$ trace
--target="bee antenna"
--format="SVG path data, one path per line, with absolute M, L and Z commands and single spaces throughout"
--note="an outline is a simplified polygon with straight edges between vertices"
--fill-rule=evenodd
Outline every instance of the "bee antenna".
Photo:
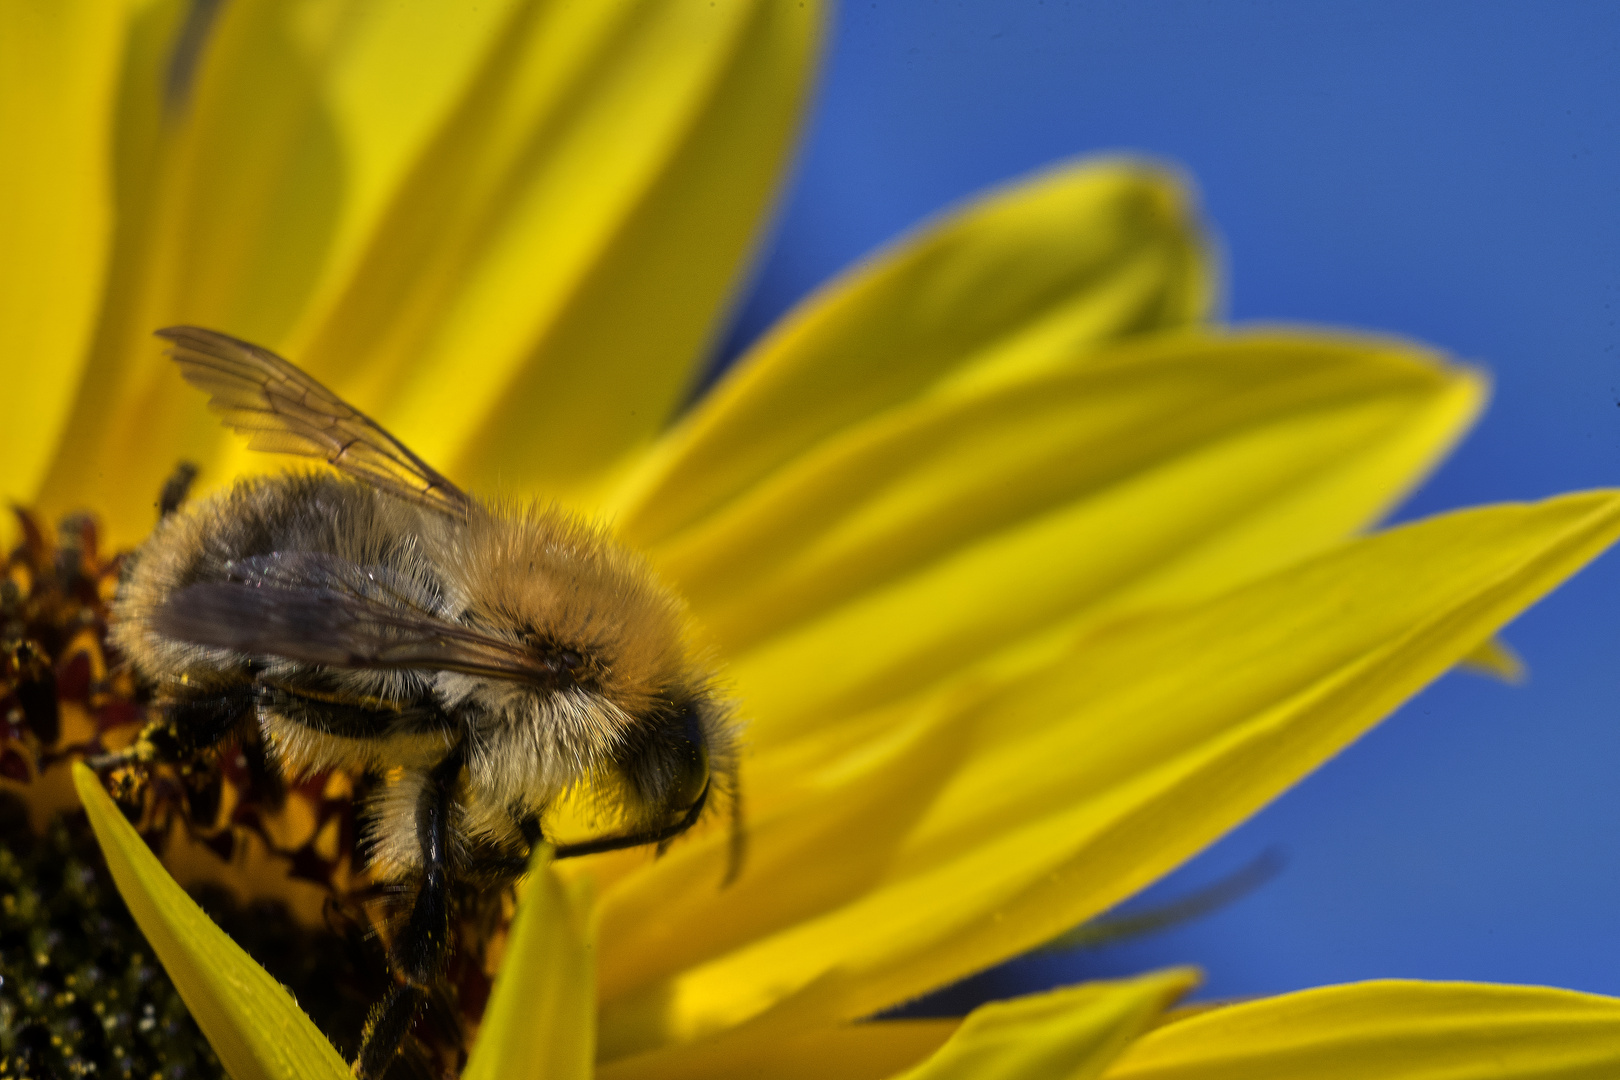
M 729 802 L 729 839 L 726 871 L 720 886 L 723 890 L 733 884 L 741 874 L 747 853 L 747 834 L 743 815 L 741 786 L 737 768 L 734 763 L 726 774 Z
M 1047 942 L 1038 951 L 1049 952 L 1095 947 L 1131 940 L 1162 931 L 1208 915 L 1242 898 L 1277 876 L 1284 869 L 1285 859 L 1277 848 L 1268 848 L 1250 862 L 1211 884 L 1156 907 L 1136 913 L 1095 918 Z
M 704 789 L 678 822 L 661 828 L 635 833 L 612 835 L 575 843 L 554 845 L 552 861 L 652 844 L 662 845 L 689 829 L 699 818 L 706 804 L 712 785 L 706 783 Z

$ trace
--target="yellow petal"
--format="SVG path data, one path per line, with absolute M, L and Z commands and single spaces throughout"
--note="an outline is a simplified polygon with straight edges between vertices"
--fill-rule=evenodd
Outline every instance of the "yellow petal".
M 1166 335 L 1110 350 L 1082 366 L 1013 377 L 994 389 L 932 395 L 834 437 L 651 554 L 688 596 L 704 629 L 730 658 L 729 670 L 750 710 L 755 743 L 764 747 L 804 727 L 893 699 L 964 668 L 1024 647 L 1030 636 L 1126 606 L 1162 605 L 1216 592 L 1322 549 L 1380 514 L 1449 446 L 1477 411 L 1483 392 L 1478 376 L 1413 347 L 1387 341 L 1272 332 L 1235 335 Z
M 974 1011 L 938 1053 L 895 1080 L 1086 1080 L 1099 1075 L 1126 1046 L 1156 1021 L 1165 1008 L 1199 982 L 1196 971 L 1178 970 L 1116 982 L 1097 982 L 986 1005 Z
M 1071 362 L 1098 343 L 1133 333 L 1190 323 L 1206 314 L 1214 285 L 1189 200 L 1177 178 L 1142 162 L 1105 162 L 1063 166 L 968 203 L 834 282 L 793 313 L 735 369 L 615 495 L 609 511 L 634 543 L 650 547 L 712 512 L 826 437 L 877 413 L 952 382 L 968 383 Z
M 150 527 L 155 491 L 181 457 L 211 464 L 226 444 L 219 426 L 178 378 L 150 335 L 157 327 L 185 321 L 218 327 L 275 347 L 285 343 L 326 278 L 341 268 L 378 212 L 377 205 L 465 82 L 499 20 L 500 2 L 465 11 L 351 1 L 318 6 L 242 0 L 193 25 L 204 30 L 190 78 L 176 80 L 174 62 L 190 5 L 160 2 L 146 6 L 133 28 L 120 96 L 117 137 L 117 231 L 100 326 L 65 438 L 45 483 L 52 509 L 96 506 L 119 541 L 136 539 Z M 223 479 L 216 467 L 204 475 L 211 484 Z
M 1205 603 L 1094 628 L 1046 667 L 1009 681 L 980 711 L 972 750 L 897 853 L 879 887 L 850 903 L 604 1004 L 602 1046 L 627 1047 L 698 1038 L 771 1011 L 813 1022 L 860 1017 L 1029 949 L 1136 892 L 1221 835 L 1350 741 L 1620 535 L 1620 494 L 1600 492 L 1446 515 L 1358 541 Z M 764 790 L 785 783 L 767 753 L 748 774 Z M 703 837 L 692 846 L 723 866 L 720 839 Z M 790 747 L 778 752 L 801 767 L 811 756 Z
M 134 540 L 149 528 L 155 491 L 181 457 L 213 463 L 229 445 L 199 399 L 180 384 L 149 335 L 174 321 L 210 324 L 285 351 L 471 486 L 589 483 L 590 476 L 661 426 L 686 389 L 695 361 L 734 280 L 785 159 L 817 43 L 819 5 L 756 0 L 558 5 L 522 0 L 460 8 L 339 3 L 323 9 L 263 0 L 222 5 L 184 101 L 164 103 L 163 90 L 182 4 L 156 4 L 134 36 L 119 121 L 118 228 L 103 318 L 61 449 L 48 469 L 49 511 L 95 504 L 116 541 Z M 205 487 L 273 462 L 238 451 L 205 474 Z
M 216 926 L 168 874 L 101 787 L 97 776 L 80 762 L 74 766 L 73 780 L 121 896 L 197 1023 L 233 1080 L 345 1080 L 350 1069 L 284 988 Z
M 0 162 L 0 286 L 0 383 L 7 406 L 0 428 L 0 496 L 30 502 L 67 418 L 93 333 L 112 227 L 111 152 L 114 102 L 129 10 L 118 0 L 17 0 L 0 6 Z
M 917 950 L 889 939 L 894 966 L 865 990 L 904 997 L 1016 954 L 1137 892 L 1247 817 L 1355 738 L 1507 621 L 1620 538 L 1620 494 L 1597 491 L 1529 505 L 1507 505 L 1449 514 L 1348 544 L 1318 559 L 1181 614 L 1128 621 L 1081 638 L 1067 657 L 1009 689 L 980 723 L 983 741 L 919 825 L 892 870 L 900 910 L 939 890 L 973 908 L 967 889 L 978 891 L 979 918 L 957 934 L 941 919 L 942 947 Z
M 753 1023 L 727 1032 L 721 1039 L 660 1049 L 598 1065 L 596 1080 L 753 1080 L 762 1076 L 774 1080 L 886 1080 L 932 1054 L 962 1025 L 960 1019 L 864 1022 L 816 1028 L 792 1024 Z
M 836 1076 L 842 1080 L 944 1080 L 955 1076 L 1007 1080 L 1093 1077 L 1172 1002 L 1199 982 L 1196 972 L 1184 968 L 1116 982 L 1099 982 L 983 1006 L 963 1021 L 873 1021 L 819 1028 L 801 1025 L 802 1017 L 766 1015 L 701 1043 L 666 1047 L 604 1063 L 597 1071 L 598 1080 L 716 1080 L 767 1076 L 775 1080 Z
M 595 994 L 587 882 L 566 887 L 550 869 L 551 847 L 543 846 L 535 851 L 497 980 L 463 1076 L 464 1080 L 565 1080 L 590 1078 L 595 1054 Z
M 781 173 L 820 36 L 819 4 L 742 0 L 705 4 L 660 0 L 646 3 L 520 4 L 470 91 L 397 196 L 344 291 L 321 316 L 303 356 L 317 373 L 343 364 L 369 406 L 422 455 L 474 489 L 574 491 L 663 425 L 685 392 Z
M 1607 1080 L 1620 1074 L 1620 1000 L 1549 988 L 1385 981 L 1323 988 L 1211 1010 L 1152 1032 L 1130 1048 L 1106 1075 L 1111 1080 L 1437 1080 Z

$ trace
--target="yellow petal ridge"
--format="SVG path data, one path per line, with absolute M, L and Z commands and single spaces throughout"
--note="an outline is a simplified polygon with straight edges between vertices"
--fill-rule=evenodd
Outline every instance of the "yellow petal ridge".
M 832 1075 L 842 1080 L 886 1080 L 934 1053 L 962 1023 L 956 1019 L 862 1022 L 819 1027 L 794 1024 L 748 1023 L 703 1042 L 665 1047 L 599 1064 L 596 1080 L 746 1080 L 768 1075 L 772 1080 L 821 1080 Z
M 712 5 L 674 2 L 561 4 L 517 2 L 481 68 L 384 213 L 366 249 L 300 335 L 300 359 L 315 373 L 344 372 L 337 381 L 434 465 L 476 490 L 564 492 L 579 488 L 663 424 L 689 386 L 695 361 L 735 280 L 787 156 L 819 42 L 820 5 L 731 0 Z M 455 387 L 457 409 L 444 408 L 446 387 Z
M 472 429 L 454 467 L 485 489 L 580 492 L 581 506 L 593 505 L 608 472 L 634 462 L 690 394 L 710 345 L 752 255 L 790 159 L 820 53 L 824 20 L 821 0 L 790 4 L 753 0 L 724 64 L 716 66 L 704 101 L 693 112 L 659 173 L 605 244 L 595 265 L 579 278 L 561 318 L 547 331 L 481 426 Z
M 663 573 L 681 584 L 705 630 L 731 656 L 730 671 L 756 720 L 752 737 L 763 748 L 834 715 L 873 707 L 979 662 L 1004 660 L 1123 608 L 1165 606 L 1207 596 L 1320 551 L 1376 518 L 1432 465 L 1479 410 L 1484 386 L 1476 374 L 1402 342 L 1284 331 L 1163 336 L 1113 348 L 1076 368 L 1013 378 L 991 392 L 934 395 L 842 434 L 651 554 Z
M 278 462 L 237 448 L 162 360 L 152 330 L 182 321 L 216 327 L 281 351 L 394 429 L 429 460 L 474 488 L 527 487 L 540 474 L 580 485 L 660 427 L 690 385 L 693 365 L 736 278 L 786 158 L 819 41 L 820 5 L 747 0 L 561 5 L 535 0 L 501 0 L 464 12 L 407 5 L 288 5 L 275 0 L 242 0 L 219 8 L 185 95 L 165 102 L 163 87 L 185 4 L 150 3 L 135 20 L 118 103 L 116 232 L 101 315 L 76 321 L 95 332 L 60 448 L 46 470 L 47 512 L 96 505 L 117 542 L 134 541 L 150 526 L 153 494 L 181 458 L 205 465 L 201 491 Z M 456 387 L 459 408 L 443 408 L 445 387 Z
M 1100 342 L 1136 333 L 1190 324 L 1207 313 L 1213 285 L 1191 199 L 1177 176 L 1157 166 L 1130 160 L 1065 164 L 970 200 L 829 284 L 789 315 L 735 367 L 611 497 L 607 509 L 637 546 L 654 546 L 735 498 L 770 472 L 822 440 L 898 403 L 953 383 L 961 387 L 1075 361 Z
M 1098 1076 L 1136 1038 L 1155 1023 L 1168 1006 L 1199 983 L 1197 971 L 1180 969 L 1126 980 L 1089 983 L 1035 995 L 990 1003 L 974 1010 L 946 1044 L 928 1060 L 901 1075 L 895 1080 L 1049 1080 L 1054 1077 L 1083 1080 Z
M 1353 1080 L 1374 1076 L 1387 1080 L 1601 1080 L 1620 1075 L 1620 1000 L 1558 989 L 1480 984 L 1377 981 L 1316 989 L 1209 1010 L 1145 1035 L 1105 1074 L 1111 1080 Z
M 595 1052 L 595 982 L 588 880 L 565 885 L 551 869 L 551 847 L 542 844 L 531 857 L 529 872 L 498 975 L 462 1080 L 585 1080 L 591 1076 Z
M 73 780 L 121 896 L 205 1036 L 233 1080 L 343 1080 L 351 1075 L 348 1067 L 313 1023 L 300 1010 L 290 994 L 217 927 L 164 869 L 103 789 L 96 774 L 82 763 L 74 763 Z

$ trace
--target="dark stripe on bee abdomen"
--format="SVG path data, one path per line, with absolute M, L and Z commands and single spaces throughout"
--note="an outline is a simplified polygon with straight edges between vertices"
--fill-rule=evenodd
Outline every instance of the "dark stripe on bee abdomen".
M 298 690 L 261 682 L 257 688 L 256 698 L 258 706 L 299 725 L 327 734 L 356 739 L 378 738 L 395 734 L 441 730 L 453 723 L 449 717 L 434 705 L 413 704 L 357 703 L 328 694 Z
M 160 721 L 151 725 L 142 736 L 166 756 L 173 759 L 182 759 L 211 748 L 227 736 L 237 724 L 250 714 L 255 703 L 254 687 L 247 682 L 224 685 L 209 692 L 193 693 L 161 702 L 158 707 Z

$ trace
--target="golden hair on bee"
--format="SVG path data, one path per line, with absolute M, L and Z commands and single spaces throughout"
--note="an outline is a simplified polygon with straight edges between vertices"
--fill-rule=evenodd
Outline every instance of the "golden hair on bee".
M 684 603 L 657 580 L 643 558 L 615 543 L 603 530 L 554 507 L 497 503 L 444 535 L 431 560 L 443 569 L 445 615 L 469 624 L 493 628 L 550 658 L 549 662 L 569 673 L 571 684 L 540 696 L 521 683 L 454 671 L 441 673 L 436 687 L 449 708 L 472 702 L 489 718 L 470 730 L 468 766 L 496 798 L 515 803 L 537 789 L 537 777 L 557 777 L 560 782 L 543 784 L 552 799 L 588 777 L 597 789 L 598 802 L 613 804 L 619 816 L 643 822 L 670 798 L 658 781 L 670 767 L 640 768 L 649 751 L 643 717 L 692 710 L 711 764 L 730 766 L 734 753 L 731 723 L 712 689 L 712 675 L 691 646 Z
M 553 506 L 479 501 L 463 492 L 376 424 L 277 355 L 215 331 L 179 326 L 162 331 L 185 380 L 210 394 L 210 406 L 259 449 L 318 457 L 338 470 L 255 478 L 165 516 L 133 561 L 114 606 L 114 638 L 156 692 L 160 718 L 117 763 L 203 754 L 245 723 L 256 723 L 273 761 L 291 777 L 332 767 L 387 777 L 367 808 L 366 844 L 375 874 L 413 890 L 409 919 L 389 951 L 400 984 L 373 1014 L 356 1065 L 359 1076 L 378 1076 L 391 1059 L 448 949 L 451 881 L 508 880 L 521 873 L 550 807 L 581 788 L 620 829 L 594 839 L 556 845 L 557 858 L 670 841 L 693 825 L 718 796 L 733 806 L 733 851 L 738 852 L 735 724 L 704 657 L 692 647 L 685 606 L 640 557 L 599 528 Z

